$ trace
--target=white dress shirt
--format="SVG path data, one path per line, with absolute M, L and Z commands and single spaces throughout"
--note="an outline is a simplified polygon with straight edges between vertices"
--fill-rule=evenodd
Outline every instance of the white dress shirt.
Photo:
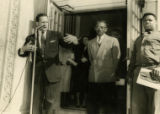
M 105 35 L 104 33 L 101 37 L 97 36 L 97 42 L 100 46 L 102 42 L 105 37 Z

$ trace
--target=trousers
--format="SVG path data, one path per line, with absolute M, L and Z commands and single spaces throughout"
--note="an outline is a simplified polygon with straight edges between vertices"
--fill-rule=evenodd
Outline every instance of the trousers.
M 46 75 L 44 69 L 44 67 L 40 65 L 44 65 L 40 63 L 40 64 L 37 65 L 36 70 L 35 81 L 34 88 L 33 105 L 33 114 L 44 114 L 44 113 L 41 112 L 45 112 L 45 114 L 50 114 L 55 114 L 57 109 L 59 108 L 60 88 L 59 90 L 60 86 L 60 82 L 57 82 L 51 83 L 47 80 Z
M 141 85 L 140 85 L 136 83 L 137 79 L 140 69 L 140 67 L 137 67 L 134 71 L 134 75 L 132 84 L 131 99 L 131 111 L 132 113 L 130 114 L 154 114 L 155 108 L 154 102 L 154 98 L 155 90 L 151 88 Z

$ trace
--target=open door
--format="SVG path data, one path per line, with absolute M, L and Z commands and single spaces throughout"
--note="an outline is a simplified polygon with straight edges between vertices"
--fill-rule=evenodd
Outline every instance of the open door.
M 128 65 L 130 61 L 129 60 L 130 60 L 131 54 L 133 47 L 134 42 L 139 35 L 140 35 L 141 31 L 141 7 L 139 5 L 138 0 L 128 0 L 127 3 L 127 55 L 128 61 L 127 59 L 127 65 Z M 131 105 L 130 107 L 131 103 L 131 85 L 127 85 L 127 114 L 131 114 Z
M 126 30 L 127 36 L 127 65 L 128 65 L 130 61 L 129 62 L 131 55 L 131 50 L 132 52 L 134 42 L 139 35 L 140 35 L 141 31 L 141 7 L 139 5 L 138 0 L 126 0 L 127 2 L 127 32 Z M 78 16 L 78 22 L 77 21 L 77 18 L 71 15 L 65 15 L 63 11 L 55 4 L 50 0 L 48 0 L 48 4 L 47 11 L 50 21 L 49 19 L 50 30 L 58 31 L 59 32 L 64 33 L 64 32 L 68 33 L 68 32 L 73 34 L 75 33 L 77 35 L 75 30 L 75 26 L 77 26 L 77 22 L 78 23 L 80 23 L 80 19 Z M 126 112 L 127 114 L 131 114 L 131 86 L 129 85 L 127 85 L 127 105 Z M 66 26 L 64 28 L 64 23 L 65 23 Z M 78 24 L 79 25 L 78 28 L 80 28 L 80 25 Z M 65 21 L 64 21 L 64 17 L 65 17 Z
M 48 0 L 47 13 L 49 17 L 49 29 L 55 31 L 59 32 L 63 34 L 66 33 L 74 34 L 76 33 L 75 29 L 76 31 L 75 25 L 76 27 L 76 17 L 68 14 L 71 12 L 63 11 L 62 9 L 64 8 L 61 8 L 51 0 Z
M 52 0 L 48 0 L 47 13 L 49 17 L 49 29 L 54 31 L 61 32 L 63 35 L 64 23 L 64 13 Z

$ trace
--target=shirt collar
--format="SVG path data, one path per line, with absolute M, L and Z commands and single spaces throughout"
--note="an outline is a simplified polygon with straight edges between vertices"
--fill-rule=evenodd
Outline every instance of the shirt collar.
M 158 32 L 156 31 L 152 31 L 150 32 L 142 32 L 142 36 L 145 36 L 151 34 Z
M 101 44 L 104 38 L 105 38 L 105 34 L 103 34 L 100 38 L 97 34 L 97 40 L 98 44 Z
M 46 35 L 47 31 L 46 31 L 41 34 L 46 37 Z

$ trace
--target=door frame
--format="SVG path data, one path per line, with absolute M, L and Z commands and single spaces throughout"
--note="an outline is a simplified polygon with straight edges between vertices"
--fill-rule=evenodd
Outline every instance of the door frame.
M 137 1 L 135 0 L 126 0 L 126 6 L 121 6 L 110 8 L 112 7 L 104 9 L 100 9 L 97 11 L 112 10 L 117 9 L 121 9 L 122 7 L 122 9 L 126 8 L 127 10 L 127 32 L 126 30 L 127 36 L 126 34 L 127 38 L 127 51 L 126 49 L 127 55 L 126 54 L 127 58 L 127 67 L 128 69 L 128 65 L 130 61 L 129 62 L 131 55 L 131 53 L 130 55 L 132 49 L 130 49 L 132 44 L 135 43 L 131 40 L 131 36 L 133 31 L 131 28 L 132 27 L 131 22 L 133 21 L 133 17 L 131 11 L 132 7 L 133 9 L 132 2 L 133 1 Z M 131 103 L 131 86 L 129 85 L 127 85 L 127 88 L 126 93 L 127 91 L 126 95 L 127 93 L 126 102 L 126 114 L 131 114 L 131 105 L 130 107 Z M 63 17 L 62 21 L 62 25 L 63 27 L 62 32 L 64 32 L 64 14 L 66 14 L 57 7 L 59 6 L 54 4 L 55 6 L 56 11 L 58 8 L 58 11 L 62 12 L 63 16 L 61 17 Z M 48 16 L 50 12 L 50 3 L 53 1 L 49 0 L 48 1 L 47 12 Z M 89 12 L 87 11 L 83 11 L 79 12 L 68 12 L 71 14 L 84 13 Z M 139 25 L 139 33 L 140 34 L 136 33 L 136 36 L 140 35 L 141 31 L 141 26 L 139 23 L 138 27 Z M 80 20 L 75 24 L 79 25 L 80 28 Z M 88 11 L 90 12 L 94 12 L 97 10 L 90 10 Z M 142 14 L 142 12 L 138 12 L 140 13 L 140 18 Z M 76 35 L 80 35 L 78 33 L 78 31 Z M 140 20 L 136 20 L 139 21 L 140 24 Z

